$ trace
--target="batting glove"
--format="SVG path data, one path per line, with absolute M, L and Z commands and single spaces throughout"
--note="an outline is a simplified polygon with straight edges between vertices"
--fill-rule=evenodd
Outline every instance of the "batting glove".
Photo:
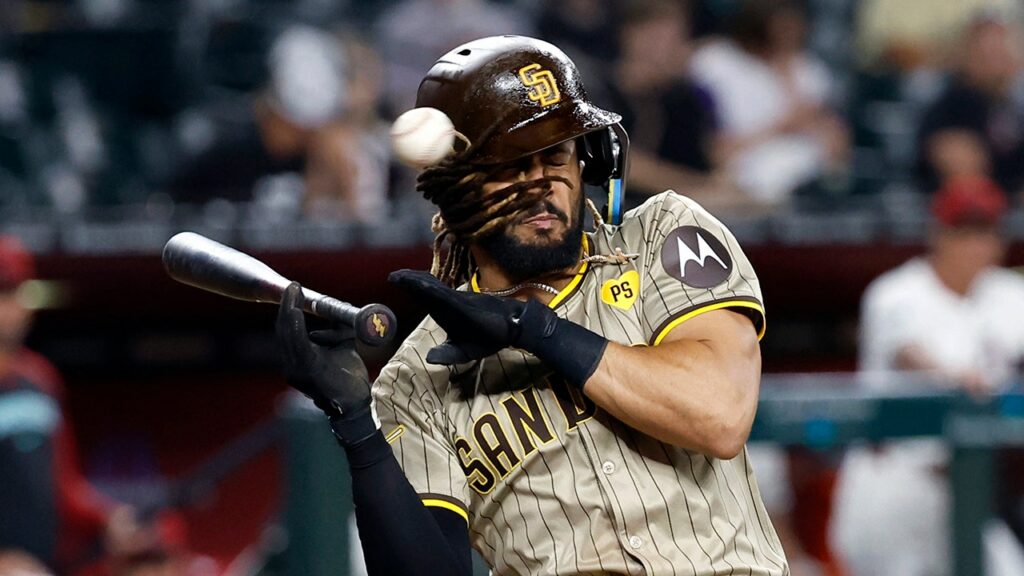
M 303 294 L 298 283 L 293 281 L 284 292 L 279 309 L 276 326 L 277 340 L 282 351 L 285 376 L 291 386 L 311 399 L 330 419 L 335 434 L 344 445 L 352 445 L 372 435 L 377 428 L 371 413 L 371 394 L 367 369 L 355 349 L 354 331 L 351 327 L 340 325 L 328 330 L 307 331 L 303 308 Z
M 426 357 L 428 363 L 450 365 L 482 359 L 508 347 L 515 347 L 530 352 L 556 370 L 571 383 L 581 388 L 597 367 L 608 343 L 606 339 L 577 324 L 558 317 L 551 308 L 535 300 L 521 301 L 484 294 L 460 291 L 447 287 L 432 275 L 422 271 L 400 270 L 390 274 L 389 279 L 419 298 L 426 306 L 431 316 L 447 333 L 446 341 L 430 350 Z

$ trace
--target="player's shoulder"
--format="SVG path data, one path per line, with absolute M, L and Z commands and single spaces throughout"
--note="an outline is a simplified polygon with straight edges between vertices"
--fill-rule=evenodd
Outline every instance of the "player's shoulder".
M 649 236 L 652 230 L 660 230 L 663 234 L 681 226 L 693 226 L 715 230 L 724 230 L 725 226 L 715 217 L 694 200 L 670 190 L 650 197 L 642 204 L 626 213 L 620 226 L 624 233 L 628 233 L 634 228 L 641 230 L 645 236 Z
M 408 370 L 415 372 L 423 371 L 424 367 L 420 365 L 420 361 L 432 347 L 444 341 L 445 335 L 443 331 L 428 315 L 408 335 L 396 351 L 388 365 L 397 364 L 405 365 Z
M 376 381 L 376 386 L 384 388 L 402 388 L 414 381 L 420 386 L 446 379 L 448 371 L 446 367 L 428 364 L 425 359 L 427 351 L 446 340 L 446 333 L 427 315 L 401 344 L 395 353 L 382 370 Z
M 640 261 L 647 268 L 653 267 L 657 262 L 677 261 L 688 262 L 692 257 L 702 262 L 711 257 L 720 262 L 731 261 L 737 258 L 743 262 L 745 270 L 750 266 L 735 236 L 715 217 L 694 200 L 670 190 L 650 197 L 642 204 L 626 213 L 620 226 L 606 226 L 602 233 L 595 234 L 595 250 L 600 253 L 602 249 L 611 250 L 617 248 L 640 255 Z M 754 272 L 747 269 L 745 278 L 754 278 Z

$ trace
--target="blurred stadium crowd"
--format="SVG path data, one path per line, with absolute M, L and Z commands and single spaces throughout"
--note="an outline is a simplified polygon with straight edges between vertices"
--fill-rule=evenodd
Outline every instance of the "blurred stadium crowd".
M 942 381 L 932 392 L 966 391 L 979 397 L 1008 390 L 1024 364 L 1024 280 L 999 266 L 1008 241 L 1024 240 L 1024 6 L 1017 0 L 627 0 L 0 0 L 0 230 L 16 235 L 31 252 L 70 255 L 156 254 L 173 232 L 189 228 L 255 251 L 316 252 L 321 261 L 352 246 L 423 247 L 430 241 L 431 206 L 415 193 L 415 173 L 391 158 L 389 121 L 412 106 L 417 83 L 436 58 L 467 39 L 513 32 L 541 37 L 563 48 L 579 65 L 592 99 L 621 114 L 631 138 L 628 203 L 669 188 L 694 198 L 724 219 L 752 254 L 772 306 L 788 297 L 763 346 L 768 367 L 815 369 L 778 360 L 783 354 L 845 339 L 852 357 L 856 330 L 843 323 L 855 310 L 821 314 L 821 300 L 838 309 L 840 297 L 795 289 L 835 243 L 867 246 L 860 257 L 880 268 L 927 245 L 928 252 L 880 278 L 864 294 L 856 351 L 859 367 L 870 375 L 900 370 L 921 371 Z M 770 449 L 758 454 L 758 478 L 797 575 L 948 574 L 948 455 L 934 444 L 891 444 L 841 454 L 797 449 L 786 455 Z M 190 320 L 216 335 L 206 340 L 150 339 L 151 371 L 172 371 L 143 391 L 123 382 L 82 403 L 95 412 L 87 424 L 107 426 L 110 400 L 130 390 L 137 405 L 182 402 L 181 381 L 196 380 L 192 407 L 165 435 L 172 461 L 204 441 L 221 443 L 252 422 L 238 415 L 230 387 L 243 388 L 265 417 L 282 387 L 276 373 L 266 376 L 273 352 L 266 318 L 208 306 L 197 313 L 181 300 L 156 320 L 175 330 Z M 73 317 L 70 344 L 59 346 L 65 325 L 43 319 L 53 361 L 73 370 L 108 364 L 103 379 L 133 363 L 127 345 L 93 346 L 93 338 L 122 343 L 150 335 L 113 314 L 114 304 L 82 297 L 80 309 L 99 307 L 94 316 Z M 3 358 L 19 350 L 30 317 L 15 296 L 31 273 L 0 286 L 0 306 L 27 324 L 0 343 L 0 409 L 9 372 Z M 1020 453 L 1005 457 L 1000 512 L 1017 535 L 1024 534 Z M 826 247 L 815 258 L 772 270 L 771 252 L 783 244 Z M 139 527 L 108 510 L 90 529 L 120 532 L 128 542 Z M 190 424 L 188 414 L 206 423 L 211 397 L 225 405 L 215 434 Z M 243 509 L 268 491 L 257 476 L 238 499 Z M 896 388 L 889 376 L 865 381 L 870 392 L 887 394 Z M 119 261 L 78 274 L 101 283 L 104 273 L 126 265 Z M 93 494 L 74 465 L 69 473 L 83 498 Z M 828 287 L 858 301 L 863 284 Z M 126 410 L 117 417 L 143 428 L 147 416 Z M 895 255 L 869 252 L 877 244 L 913 248 Z M 232 359 L 218 337 L 251 350 Z M 60 380 L 44 385 L 59 411 Z M 225 515 L 215 531 L 230 535 L 236 517 Z M 182 368 L 191 352 L 206 362 Z M 261 389 L 245 370 L 262 371 Z M 233 380 L 209 368 L 239 371 Z M 274 514 L 263 507 L 257 525 Z
M 413 175 L 390 159 L 387 122 L 411 106 L 418 79 L 436 57 L 466 39 L 501 33 L 534 34 L 562 46 L 580 65 L 593 99 L 623 114 L 633 142 L 630 194 L 634 203 L 646 194 L 671 187 L 738 221 L 789 214 L 845 214 L 847 226 L 821 226 L 812 233 L 826 237 L 921 234 L 923 198 L 947 178 L 968 174 L 988 175 L 1014 197 L 1024 179 L 1020 26 L 1021 6 L 1012 0 L 907 1 L 889 0 L 752 1 L 718 0 L 613 2 L 580 0 L 552 3 L 529 0 L 290 0 L 163 1 L 159 0 L 7 0 L 0 9 L 0 214 L 33 248 L 87 251 L 112 242 L 142 250 L 157 242 L 153 226 L 182 221 L 223 228 L 272 227 L 283 222 L 314 222 L 307 243 L 346 243 L 317 226 L 387 227 L 389 234 L 366 234 L 366 243 L 417 242 L 427 231 L 426 206 L 415 196 Z M 94 238 L 85 227 L 73 233 L 46 225 L 55 222 L 117 222 L 118 233 Z

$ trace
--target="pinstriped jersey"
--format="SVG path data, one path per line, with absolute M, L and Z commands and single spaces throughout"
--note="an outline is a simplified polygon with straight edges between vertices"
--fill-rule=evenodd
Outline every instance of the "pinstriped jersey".
M 727 462 L 667 444 L 625 425 L 595 405 L 532 355 L 510 348 L 477 362 L 449 367 L 428 365 L 424 359 L 429 349 L 445 340 L 445 332 L 428 317 L 407 339 L 373 385 L 375 407 L 383 429 L 404 472 L 426 505 L 448 508 L 467 518 L 472 543 L 497 574 L 598 574 L 785 575 L 789 571 L 778 539 L 765 510 L 745 451 Z M 667 191 L 628 213 L 620 226 L 603 226 L 583 239 L 586 253 L 612 255 L 619 249 L 631 258 L 622 263 L 583 263 L 569 285 L 549 304 L 561 316 L 623 345 L 657 345 L 674 327 L 701 313 L 726 307 L 749 316 L 760 335 L 764 329 L 764 313 L 757 276 L 730 231 L 693 201 Z

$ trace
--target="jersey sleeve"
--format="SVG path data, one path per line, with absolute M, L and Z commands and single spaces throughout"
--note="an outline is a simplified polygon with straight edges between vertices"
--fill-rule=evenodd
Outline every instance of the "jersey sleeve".
M 396 459 L 414 489 L 426 506 L 444 508 L 457 513 L 468 521 L 468 506 L 469 488 L 452 441 L 454 436 L 447 422 L 443 404 L 437 394 L 432 379 L 440 376 L 430 374 L 415 352 L 404 346 L 392 361 L 384 368 L 373 386 L 374 408 L 383 433 L 391 446 Z
M 765 331 L 765 315 L 759 283 L 753 268 L 732 233 L 719 221 L 693 201 L 673 192 L 667 192 L 651 198 L 634 213 L 643 238 L 644 254 L 641 287 L 643 302 L 643 325 L 651 345 L 657 345 L 678 325 L 702 313 L 725 308 L 750 317 L 760 339 Z

